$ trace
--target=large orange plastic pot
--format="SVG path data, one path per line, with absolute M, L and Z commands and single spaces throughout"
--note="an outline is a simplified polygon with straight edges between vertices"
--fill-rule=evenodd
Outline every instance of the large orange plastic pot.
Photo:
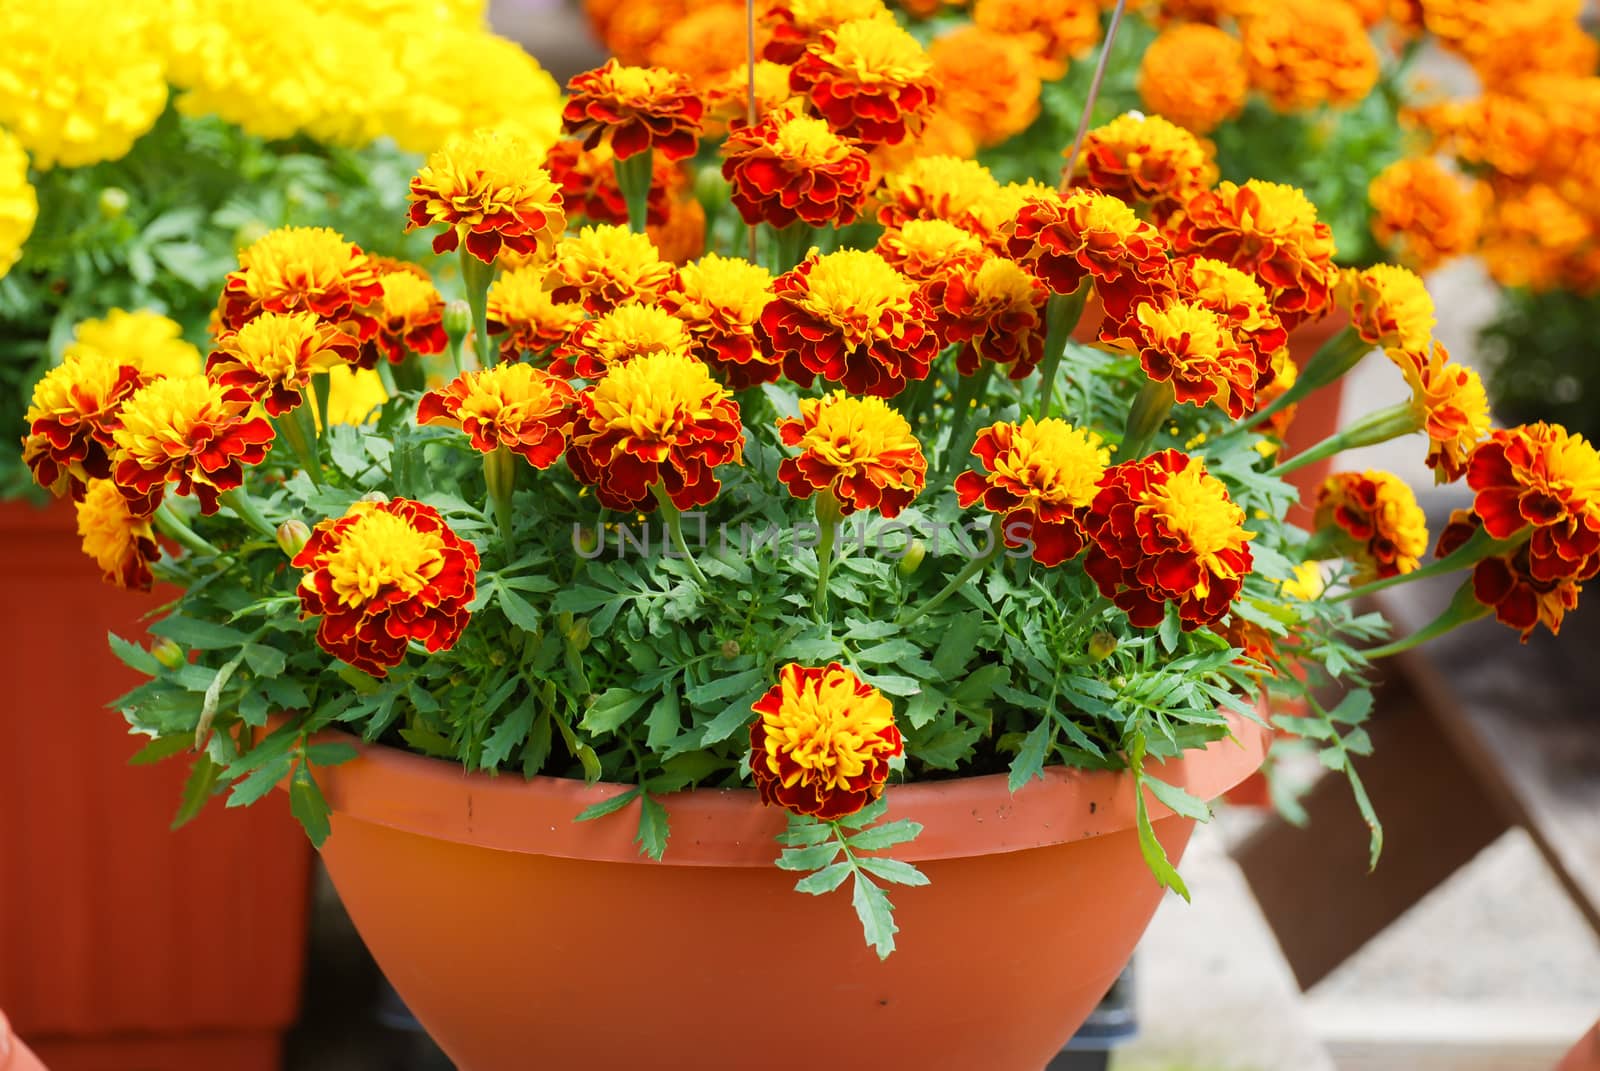
M 594 822 L 574 823 L 574 815 L 626 786 L 465 773 L 453 764 L 371 745 L 354 761 L 318 774 L 335 816 L 323 858 L 342 900 L 377 961 L 416 1016 L 462 1071 L 661 1067 L 811 1071 L 818 1066 L 1008 1071 L 1039 1071 L 1085 1018 L 1124 965 L 1162 897 L 1136 843 L 1134 782 L 1124 773 L 1055 770 L 1012 795 L 1003 775 L 891 787 L 889 815 L 923 823 L 921 837 L 893 853 L 922 867 L 930 886 L 894 889 L 899 949 L 882 962 L 865 945 L 846 891 L 815 898 L 792 890 L 797 877 L 773 866 L 785 817 L 748 790 L 696 790 L 663 797 L 672 825 L 665 861 L 641 859 L 633 842 L 638 804 Z M 1240 721 L 1236 737 L 1159 768 L 1159 777 L 1213 799 L 1262 763 L 1266 732 Z M 1158 835 L 1171 857 L 1181 855 L 1194 825 L 1150 800 Z
M 9 627 L 0 650 L 0 675 L 6 694 L 0 776 L 0 1005 L 53 1071 L 280 1071 L 281 1035 L 296 1018 L 304 964 L 311 858 L 310 845 L 279 798 L 266 807 L 225 813 L 219 804 L 178 832 L 168 831 L 187 771 L 179 761 L 132 768 L 127 761 L 140 745 L 108 703 L 142 679 L 115 659 L 106 645 L 108 630 L 136 640 L 145 636 L 141 619 L 176 593 L 141 596 L 107 586 L 80 549 L 71 506 L 0 502 L 0 604 Z
M 48 1071 L 45 1067 L 26 1045 L 12 1033 L 8 1022 L 4 1014 L 0 1011 L 0 1071 Z
M 1287 430 L 1283 453 L 1285 459 L 1316 445 L 1337 432 L 1340 424 L 1344 380 L 1343 378 L 1313 392 L 1296 407 L 1295 415 Z M 1322 346 L 1350 324 L 1348 312 L 1337 310 L 1320 320 L 1303 324 L 1289 334 L 1288 344 L 1290 357 L 1301 369 Z M 1288 520 L 1309 529 L 1317 491 L 1330 473 L 1333 459 L 1327 458 L 1293 471 L 1285 479 L 1300 492 L 1300 505 L 1290 510 Z

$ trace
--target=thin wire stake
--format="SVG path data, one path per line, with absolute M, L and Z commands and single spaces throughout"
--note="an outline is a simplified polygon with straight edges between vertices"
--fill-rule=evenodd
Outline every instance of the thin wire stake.
M 756 67 L 755 0 L 746 0 L 747 101 L 746 106 L 746 116 L 747 124 L 752 127 L 756 124 Z M 756 225 L 747 223 L 748 258 L 753 264 L 758 260 Z
M 1101 48 L 1096 67 L 1070 149 L 1067 155 L 1059 189 L 1063 193 L 1070 189 L 1079 151 L 1091 121 L 1092 111 L 1100 91 L 1107 67 L 1109 55 L 1126 6 L 1126 0 L 1117 0 Z

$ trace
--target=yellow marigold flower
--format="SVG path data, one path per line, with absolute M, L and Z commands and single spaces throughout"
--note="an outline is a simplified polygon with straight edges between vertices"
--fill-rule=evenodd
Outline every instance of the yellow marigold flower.
M 673 266 L 664 260 L 648 237 L 616 225 L 586 226 L 575 236 L 569 236 L 558 244 L 555 252 L 554 273 L 557 283 L 553 296 L 560 302 L 580 301 L 590 313 L 600 313 L 629 302 L 653 303 L 672 283 L 676 273 Z
M 824 32 L 835 29 L 847 22 L 865 19 L 893 22 L 894 17 L 881 0 L 771 0 L 761 21 L 771 34 L 762 49 L 762 59 L 782 64 L 793 64 L 799 59 L 809 45 L 819 40 Z
M 1096 0 L 976 0 L 972 8 L 972 19 L 977 26 L 989 31 L 1014 37 L 1024 42 L 1040 62 L 1040 74 L 1052 80 L 1066 72 L 1068 61 L 1086 56 L 1100 40 L 1100 8 Z
M 1254 391 L 1259 376 L 1254 352 L 1237 338 L 1227 317 L 1198 302 L 1170 296 L 1135 303 L 1132 314 L 1117 329 L 1113 339 L 1132 348 L 1148 376 L 1154 381 L 1171 383 L 1176 401 L 1202 407 L 1213 400 L 1235 421 L 1255 407 Z
M 142 516 L 152 514 L 162 499 L 165 483 L 175 483 L 178 495 L 195 494 L 207 516 L 218 511 L 218 494 L 242 485 L 244 466 L 258 464 L 265 456 L 273 439 L 273 429 L 265 418 L 250 416 L 254 401 L 246 391 L 226 388 L 204 376 L 160 378 L 139 389 L 121 406 L 120 425 L 112 435 L 119 454 L 113 477 L 134 511 Z
M 1052 417 L 1037 421 L 1030 417 L 1019 423 L 999 422 L 980 431 L 971 453 L 981 460 L 984 472 L 963 471 L 954 483 L 962 509 L 981 500 L 983 508 L 1001 518 L 1003 535 L 1008 546 L 1027 547 L 1037 562 L 1050 567 L 1077 556 L 1085 544 L 1082 515 L 1094 498 L 1111 457 L 1097 434 Z
M 632 303 L 619 306 L 579 325 L 568 339 L 555 349 L 550 371 L 564 378 L 600 379 L 611 369 L 646 354 L 666 352 L 688 356 L 694 343 L 687 326 L 670 312 L 658 306 Z
M 1316 561 L 1308 561 L 1294 567 L 1292 576 L 1280 584 L 1279 591 L 1285 597 L 1308 602 L 1319 599 L 1326 588 L 1326 581 L 1323 575 L 1320 563 Z
M 559 85 L 520 44 L 478 29 L 434 22 L 423 31 L 403 36 L 396 68 L 411 73 L 407 90 L 394 98 L 384 119 L 384 128 L 405 151 L 424 154 L 438 150 L 453 139 L 487 127 L 518 135 L 538 151 L 546 150 L 559 137 L 562 103 Z
M 1039 114 L 1039 101 L 1042 85 L 1037 66 L 1026 42 L 971 25 L 937 38 L 929 48 L 943 109 L 968 128 L 980 146 L 995 146 L 1027 128 Z
M 951 217 L 952 221 L 976 235 L 993 251 L 1004 253 L 1008 226 L 1012 223 L 1029 202 L 1057 196 L 1056 187 L 1030 178 L 1021 182 L 1011 182 L 998 187 L 993 192 Z
M 142 383 L 138 368 L 96 349 L 67 354 L 62 364 L 49 370 L 34 386 L 25 419 L 29 430 L 22 443 L 23 457 L 38 484 L 60 496 L 70 490 L 76 498 L 90 478 L 108 478 L 111 474 L 115 429 L 118 425 L 120 408 Z
M 1204 135 L 1242 110 L 1249 86 L 1242 44 L 1232 35 L 1214 26 L 1188 22 L 1165 29 L 1148 47 L 1138 70 L 1137 89 L 1145 107 L 1196 133 Z
M 755 343 L 755 326 L 773 294 L 773 277 L 766 268 L 738 259 L 709 253 L 697 261 L 679 268 L 677 284 L 662 294 L 659 306 L 685 324 L 692 340 L 692 353 L 720 373 L 731 390 L 739 390 L 778 379 L 779 369 Z
M 943 219 L 911 219 L 899 227 L 886 229 L 877 242 L 875 250 L 885 261 L 908 277 L 920 281 L 932 281 L 952 265 L 963 262 L 975 263 L 985 257 L 985 247 L 977 236 Z
M 304 399 L 315 373 L 324 373 L 339 364 L 359 363 L 358 345 L 352 337 L 308 311 L 288 314 L 265 313 L 236 330 L 219 335 L 205 372 L 223 388 L 240 388 L 262 404 L 268 414 L 275 417 L 296 408 Z
M 1132 204 L 1151 204 L 1158 219 L 1182 207 L 1193 195 L 1210 186 L 1217 174 L 1208 151 L 1193 134 L 1162 117 L 1127 113 L 1087 133 L 1073 172 L 1090 188 Z
M 1418 425 L 1429 437 L 1428 467 L 1434 470 L 1436 483 L 1452 482 L 1464 475 L 1471 450 L 1490 433 L 1490 411 L 1485 389 L 1476 371 L 1451 362 L 1449 353 L 1441 343 L 1435 342 L 1408 349 L 1388 349 L 1387 354 L 1399 366 L 1412 392 L 1411 406 Z
M 890 759 L 903 754 L 903 740 L 895 725 L 892 704 L 881 693 L 835 661 L 822 669 L 790 664 L 782 669 L 778 683 L 752 706 L 758 717 L 750 726 L 751 771 L 764 805 L 778 804 L 793 813 L 829 821 L 853 815 L 881 795 L 890 770 Z
M 65 351 L 67 357 L 93 350 L 103 354 L 122 364 L 135 366 L 143 377 L 190 375 L 200 372 L 202 367 L 201 354 L 197 348 L 182 337 L 182 327 L 170 318 L 149 310 L 129 311 L 114 307 L 104 318 L 81 321 L 74 329 L 74 340 Z
M 1407 269 L 1386 264 L 1379 264 L 1363 270 L 1350 269 L 1343 273 L 1340 283 L 1341 297 L 1349 306 L 1353 324 L 1362 339 L 1376 346 L 1413 350 L 1426 349 L 1436 323 L 1434 304 L 1421 278 Z
M 367 309 L 382 300 L 381 284 L 368 256 L 330 228 L 286 227 L 270 231 L 239 254 L 240 268 L 226 275 L 220 309 L 223 326 L 233 330 L 265 312 L 310 312 L 330 322 L 350 324 L 362 342 L 372 337 L 378 324 Z
M 23 245 L 30 234 L 37 216 L 38 205 L 36 192 L 27 177 L 28 160 L 18 141 L 0 128 L 0 277 L 4 277 L 20 257 Z
M 393 364 L 401 363 L 410 354 L 427 355 L 445 352 L 449 341 L 443 325 L 444 300 L 427 274 L 401 268 L 381 273 L 382 300 L 376 313 L 379 328 L 368 348 L 380 351 Z M 371 366 L 376 364 L 377 352 L 363 352 L 361 363 Z
M 1258 7 L 1243 23 L 1241 38 L 1249 80 L 1280 111 L 1302 111 L 1323 104 L 1350 106 L 1365 98 L 1377 82 L 1379 67 L 1377 54 L 1356 11 L 1343 0 L 1287 0 Z
M 1492 277 L 1503 286 L 1548 289 L 1560 283 L 1565 261 L 1593 239 L 1594 227 L 1587 215 L 1546 184 L 1535 183 L 1518 190 L 1505 192 L 1494 198 L 1491 214 L 1485 225 L 1479 251 Z
M 893 22 L 875 18 L 852 20 L 826 31 L 795 61 L 791 71 L 791 87 L 804 96 L 837 134 L 869 144 L 897 144 L 917 130 L 933 105 L 938 92 L 931 59 L 917 40 Z
M 748 65 L 741 63 L 725 75 L 711 82 L 704 90 L 708 113 L 724 121 L 745 119 L 748 113 L 748 103 L 750 75 Z M 770 112 L 785 105 L 795 97 L 790 85 L 788 66 L 761 59 L 756 65 L 755 78 L 755 113 L 758 120 Z
M 149 591 L 152 585 L 152 575 L 148 564 L 161 556 L 150 518 L 134 516 L 117 486 L 110 480 L 90 480 L 83 498 L 76 504 L 76 523 L 83 550 L 101 570 L 105 581 L 125 589 Z
M 474 449 L 486 454 L 504 448 L 526 459 L 536 469 L 545 470 L 559 460 L 565 450 L 576 416 L 576 394 L 565 379 L 524 363 L 502 363 L 491 368 L 464 372 L 449 384 L 423 395 L 417 413 L 418 425 L 443 424 L 460 429 L 467 434 Z
M 328 424 L 357 426 L 373 422 L 377 416 L 377 410 L 387 401 L 389 396 L 377 371 L 371 368 L 358 368 L 345 364 L 333 366 L 328 372 L 329 395 L 327 405 Z
M 490 286 L 487 307 L 487 329 L 490 337 L 501 335 L 500 352 L 502 360 L 514 361 L 524 352 L 540 354 L 566 339 L 586 317 L 582 304 L 555 301 L 552 294 L 554 282 L 548 269 L 542 266 L 523 266 L 504 272 Z
M 442 224 L 446 229 L 432 240 L 435 253 L 450 252 L 464 243 L 468 253 L 487 264 L 493 264 L 503 247 L 523 255 L 548 255 L 566 226 L 560 193 L 541 164 L 544 154 L 516 135 L 483 129 L 434 153 L 410 183 L 408 231 Z
M 1489 534 L 1499 541 L 1532 531 L 1526 543 L 1532 575 L 1545 581 L 1561 578 L 1588 580 L 1600 569 L 1600 452 L 1582 436 L 1569 433 L 1563 426 L 1541 423 L 1494 430 L 1472 451 L 1465 480 L 1475 495 L 1472 509 Z
M 575 75 L 568 85 L 569 97 L 562 114 L 565 132 L 584 136 L 585 148 L 593 148 L 605 139 L 619 162 L 652 148 L 673 161 L 694 155 L 702 127 L 704 102 L 696 95 L 686 75 L 665 68 L 624 66 L 612 58 L 602 67 Z
M 1482 223 L 1482 199 L 1466 181 L 1447 170 L 1431 157 L 1414 157 L 1398 161 L 1379 173 L 1368 187 L 1368 197 L 1373 209 L 1371 228 L 1378 242 L 1394 250 L 1401 260 L 1418 272 L 1429 272 L 1451 258 L 1471 252 L 1477 243 Z
M 1029 271 L 1003 256 L 989 256 L 981 260 L 968 257 L 954 261 L 926 282 L 923 293 L 936 319 L 935 330 L 947 344 L 960 344 L 956 370 L 966 377 L 977 373 L 984 359 L 1006 367 L 1010 380 L 1025 379 L 1043 358 L 1045 306 L 1050 295 L 1047 287 Z
M 765 222 L 780 230 L 800 220 L 813 226 L 844 226 L 854 221 L 867 197 L 873 178 L 871 163 L 860 145 L 833 132 L 824 120 L 803 114 L 796 104 L 769 112 L 754 124 L 736 124 L 724 143 L 722 173 L 732 184 L 732 202 L 749 225 Z
M 1000 186 L 986 167 L 973 160 L 947 156 L 930 156 L 913 160 L 901 169 L 886 175 L 877 195 L 883 203 L 878 212 L 878 222 L 888 228 L 901 227 L 911 219 L 938 219 L 951 220 L 973 209 L 982 201 L 998 193 Z
M 798 448 L 798 455 L 782 460 L 778 475 L 796 498 L 805 499 L 821 489 L 832 494 L 843 516 L 864 509 L 877 509 L 885 518 L 894 518 L 915 499 L 924 486 L 927 464 L 920 445 L 904 416 L 877 397 L 856 398 L 837 391 L 823 397 L 800 399 L 800 417 L 777 422 L 783 444 Z
M 107 5 L 91 0 L 6 3 L 0 10 L 0 41 L 4 41 L 5 61 L 0 66 L 0 124 L 29 152 L 34 166 L 43 171 L 57 166 L 78 167 L 123 157 L 160 116 L 168 99 L 163 57 L 156 51 L 149 21 L 154 12 L 141 5 Z
M 1316 529 L 1336 529 L 1342 549 L 1353 558 L 1358 568 L 1353 581 L 1358 584 L 1415 571 L 1428 544 L 1425 516 L 1409 486 L 1400 478 L 1390 473 L 1370 470 L 1363 473 L 1345 472 L 1332 474 L 1319 490 L 1314 523 Z

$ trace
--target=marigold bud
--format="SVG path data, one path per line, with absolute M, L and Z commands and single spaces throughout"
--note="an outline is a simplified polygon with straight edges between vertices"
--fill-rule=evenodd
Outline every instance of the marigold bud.
M 303 521 L 297 518 L 291 518 L 278 525 L 275 533 L 276 541 L 285 554 L 292 559 L 304 548 L 311 535 L 310 527 Z
M 565 629 L 565 634 L 574 652 L 581 653 L 589 646 L 591 639 L 589 622 L 587 618 L 580 618 L 569 627 Z
M 911 538 L 907 544 L 903 555 L 897 564 L 897 569 L 902 576 L 910 576 L 916 572 L 923 562 L 926 556 L 927 548 L 926 544 L 921 538 Z
M 150 654 L 163 666 L 169 669 L 176 669 L 186 663 L 187 659 L 186 653 L 179 644 L 168 638 L 159 638 L 150 644 Z
M 470 329 L 472 324 L 471 309 L 466 301 L 457 299 L 447 302 L 442 315 L 442 325 L 447 333 L 453 338 L 458 338 L 465 335 Z
M 737 640 L 730 639 L 723 642 L 721 646 L 721 653 L 723 658 L 730 660 L 738 657 L 741 651 L 741 647 Z
M 130 198 L 127 192 L 119 187 L 112 186 L 102 189 L 98 198 L 98 207 L 101 217 L 105 220 L 110 221 L 118 219 L 125 215 L 130 203 Z
M 1116 637 L 1110 633 L 1103 631 L 1097 631 L 1091 635 L 1088 645 L 1088 654 L 1095 663 L 1103 661 L 1116 651 L 1119 642 Z
M 382 492 L 376 491 L 371 491 L 362 495 L 358 501 L 371 502 L 379 504 L 383 504 L 389 502 L 389 497 Z

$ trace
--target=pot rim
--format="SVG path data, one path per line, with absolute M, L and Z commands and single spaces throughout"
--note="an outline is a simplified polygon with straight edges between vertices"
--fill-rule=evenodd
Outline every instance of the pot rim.
M 573 820 L 581 810 L 631 790 L 632 785 L 467 771 L 455 763 L 355 739 L 358 757 L 340 765 L 316 769 L 316 779 L 336 815 L 416 835 L 494 850 L 609 863 L 703 867 L 769 867 L 781 850 L 774 838 L 787 827 L 786 811 L 762 805 L 755 789 L 690 789 L 656 796 L 670 815 L 670 840 L 660 863 L 643 856 L 634 840 L 640 803 L 635 801 L 604 817 L 580 823 Z M 911 862 L 964 858 L 1057 845 L 1134 828 L 1137 819 L 1133 777 L 1127 772 L 1054 767 L 1012 794 L 1005 774 L 889 785 L 887 819 L 910 818 L 924 827 L 915 841 L 892 848 L 893 857 Z M 1271 734 L 1264 725 L 1228 711 L 1229 736 L 1165 762 L 1151 762 L 1147 772 L 1208 802 L 1243 780 L 1263 763 Z M 1147 792 L 1146 803 L 1152 821 L 1174 813 Z M 317 738 L 353 742 L 350 733 L 327 729 Z

